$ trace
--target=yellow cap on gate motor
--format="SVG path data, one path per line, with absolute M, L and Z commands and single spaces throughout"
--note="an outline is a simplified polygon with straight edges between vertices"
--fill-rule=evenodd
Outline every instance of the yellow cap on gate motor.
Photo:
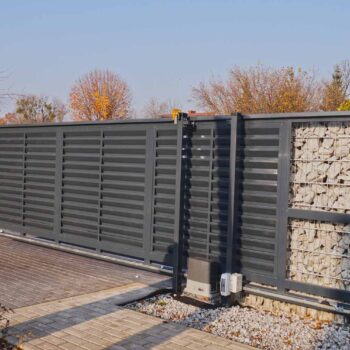
M 172 119 L 175 120 L 181 112 L 181 110 L 176 108 L 175 108 L 173 109 L 172 110 L 172 114 L 171 112 L 172 116 Z

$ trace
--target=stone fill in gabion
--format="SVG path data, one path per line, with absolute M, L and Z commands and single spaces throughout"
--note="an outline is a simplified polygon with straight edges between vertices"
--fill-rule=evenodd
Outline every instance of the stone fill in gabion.
M 289 224 L 289 254 L 288 277 L 293 280 L 319 285 L 326 287 L 341 289 L 350 291 L 350 225 L 328 223 L 327 222 L 302 220 L 292 219 Z
M 290 207 L 301 209 L 320 210 L 345 213 L 350 213 L 350 123 L 338 122 L 330 122 L 328 123 L 299 123 L 293 128 L 291 158 L 291 172 L 290 203 Z
M 350 122 L 307 123 L 303 122 L 294 125 L 292 135 L 291 168 L 289 206 L 296 209 L 342 213 L 350 214 Z M 287 269 L 287 274 L 290 279 L 322 286 L 346 290 L 350 290 L 350 225 L 336 224 L 338 223 L 292 219 L 289 223 L 289 261 Z

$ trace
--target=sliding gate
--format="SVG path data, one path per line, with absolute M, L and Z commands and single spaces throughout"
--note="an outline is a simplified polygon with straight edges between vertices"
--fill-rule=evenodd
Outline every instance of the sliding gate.
M 181 120 L 175 125 L 170 119 L 93 123 L 72 123 L 35 126 L 6 126 L 0 128 L 0 227 L 12 231 L 104 252 L 113 253 L 142 260 L 146 263 L 160 263 L 180 269 L 186 262 L 188 256 L 218 260 L 223 266 L 225 262 L 229 189 L 230 117 L 197 119 L 192 122 Z
M 178 154 L 177 126 L 170 121 L 152 122 L 127 121 L 123 122 L 81 124 L 68 124 L 40 126 L 13 126 L 0 128 L 0 224 L 1 228 L 52 240 L 58 243 L 67 243 L 95 250 L 99 252 L 110 252 L 142 260 L 147 263 L 154 262 L 172 264 L 172 246 L 174 241 L 176 172 L 177 165 L 181 158 Z

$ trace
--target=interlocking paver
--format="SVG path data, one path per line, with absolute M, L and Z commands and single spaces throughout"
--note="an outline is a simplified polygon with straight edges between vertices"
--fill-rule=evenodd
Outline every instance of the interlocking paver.
M 0 235 L 0 302 L 12 308 L 16 308 L 74 296 L 86 294 L 124 285 L 133 282 L 139 282 L 147 284 L 156 284 L 169 279 L 166 276 L 123 266 L 108 262 L 81 256 L 19 241 Z
M 79 302 L 79 296 L 72 298 L 46 303 L 46 307 L 39 307 L 39 305 L 16 309 L 13 317 L 14 323 L 14 330 L 24 324 L 15 321 L 20 314 L 25 313 L 31 308 L 40 308 L 40 316 L 35 312 L 31 313 L 33 319 L 25 322 L 27 331 L 34 333 L 29 337 L 23 345 L 24 350 L 76 350 L 129 349 L 171 349 L 175 350 L 180 349 L 198 349 L 219 350 L 231 348 L 235 350 L 252 348 L 229 341 L 210 334 L 187 328 L 178 324 L 166 323 L 159 319 L 130 310 L 121 308 L 111 303 L 110 313 L 85 320 L 90 310 L 94 313 L 94 308 L 101 300 L 102 295 L 98 293 L 91 293 L 89 303 L 86 298 Z M 69 312 L 70 316 L 61 322 L 59 331 L 49 328 L 50 324 L 40 321 L 42 329 L 33 328 L 32 325 L 38 326 L 38 319 L 54 316 L 49 312 Z M 131 292 L 134 288 L 148 288 L 141 284 L 134 284 L 114 289 L 114 293 L 123 294 L 127 291 Z M 83 309 L 84 314 L 79 324 L 71 323 Z M 110 291 L 106 291 L 107 300 L 110 297 Z
M 25 350 L 147 350 L 151 349 L 166 350 L 186 349 L 215 350 L 229 349 L 235 350 L 252 348 L 226 340 L 213 335 L 172 323 L 165 322 L 160 319 L 117 306 L 144 296 L 157 290 L 159 283 L 163 283 L 165 277 L 145 272 L 142 279 L 134 279 L 135 270 L 139 276 L 144 272 L 87 258 L 79 257 L 45 248 L 25 244 L 21 242 L 13 242 L 6 237 L 5 241 L 0 235 L 0 301 L 10 300 L 13 305 L 19 305 L 10 317 L 11 325 L 10 331 L 15 335 L 25 335 L 22 347 Z M 16 260 L 6 260 L 10 255 L 2 256 L 2 251 L 6 250 L 2 244 L 8 244 L 20 255 L 15 271 L 10 273 L 10 267 L 16 265 Z M 97 285 L 89 287 L 84 279 L 84 272 L 89 283 Z M 29 265 L 25 273 L 22 272 L 25 263 Z M 23 279 L 23 285 L 18 291 L 13 289 L 20 286 Z M 61 290 L 55 290 L 61 284 Z M 24 294 L 19 299 L 19 292 Z M 15 277 L 18 269 L 17 282 Z

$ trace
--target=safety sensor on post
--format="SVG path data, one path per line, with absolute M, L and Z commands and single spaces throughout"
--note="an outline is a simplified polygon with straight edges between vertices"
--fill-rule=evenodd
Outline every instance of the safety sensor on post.
M 230 282 L 231 274 L 229 273 L 224 273 L 221 275 L 220 284 L 220 294 L 223 296 L 229 296 L 231 293 L 231 289 Z
M 229 273 L 224 273 L 221 275 L 220 282 L 220 292 L 222 296 L 228 296 L 232 293 L 238 293 L 242 291 L 242 284 L 243 278 L 242 274 L 236 273 L 231 274 Z

